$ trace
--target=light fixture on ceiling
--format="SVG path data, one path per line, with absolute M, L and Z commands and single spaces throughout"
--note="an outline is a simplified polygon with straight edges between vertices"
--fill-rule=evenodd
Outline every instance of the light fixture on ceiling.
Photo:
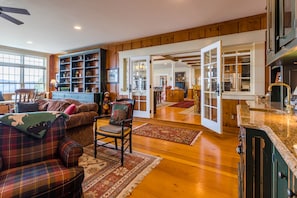
M 33 42 L 32 41 L 28 41 L 25 43 L 29 44 L 33 44 Z
M 73 28 L 77 30 L 81 30 L 83 28 L 81 26 L 77 25 L 76 24 Z

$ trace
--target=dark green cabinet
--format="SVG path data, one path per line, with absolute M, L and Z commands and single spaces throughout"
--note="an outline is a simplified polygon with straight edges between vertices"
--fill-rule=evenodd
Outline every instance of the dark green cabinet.
M 297 197 L 296 193 L 297 187 L 297 179 L 286 163 L 281 155 L 275 147 L 273 147 L 273 153 L 272 157 L 273 161 L 273 174 L 272 172 L 273 177 L 272 181 L 273 189 L 272 187 L 273 198 L 278 198 Z
M 68 99 L 72 99 L 77 100 L 82 103 L 93 103 L 93 102 L 98 104 L 98 114 L 101 114 L 102 111 L 103 101 L 104 96 L 103 92 L 97 93 L 80 93 L 70 92 L 58 91 L 54 91 L 56 92 L 52 92 L 52 99 L 57 100 Z
M 297 191 L 297 179 L 278 150 L 267 135 L 265 131 L 255 129 L 240 127 L 239 144 L 237 151 L 240 155 L 239 172 L 239 197 L 244 198 L 278 198 L 297 197 L 296 193 Z
M 289 175 L 288 171 L 288 167 L 284 160 L 275 147 L 273 147 L 272 164 L 273 162 L 272 182 L 273 198 L 283 198 L 288 197 L 288 191 L 287 193 L 288 185 L 288 179 Z
M 295 12 L 296 6 L 295 0 L 267 0 L 267 33 L 266 37 L 267 49 L 267 61 L 268 65 L 274 64 L 277 60 L 281 60 L 282 62 L 286 59 L 290 58 L 290 57 L 288 52 L 297 45 L 296 24 L 297 17 Z
M 270 140 L 264 131 L 253 129 L 245 128 L 241 128 L 240 137 L 240 143 L 242 152 L 238 152 L 241 160 L 239 169 L 241 170 L 239 174 L 239 184 L 240 182 L 239 196 L 245 198 L 250 198 L 271 197 L 271 178 L 272 162 L 271 164 L 272 156 L 272 144 Z

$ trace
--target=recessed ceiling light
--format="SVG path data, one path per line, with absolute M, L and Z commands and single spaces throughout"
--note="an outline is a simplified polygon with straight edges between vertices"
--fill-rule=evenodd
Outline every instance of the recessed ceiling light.
M 34 42 L 30 41 L 25 42 L 28 44 L 32 44 Z
M 73 29 L 80 30 L 82 29 L 82 27 L 77 25 L 73 27 L 75 28 Z

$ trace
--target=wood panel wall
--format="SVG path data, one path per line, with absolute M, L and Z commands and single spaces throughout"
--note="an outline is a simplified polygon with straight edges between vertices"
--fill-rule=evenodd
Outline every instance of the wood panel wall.
M 119 68 L 119 56 L 118 52 L 121 51 L 141 48 L 161 45 L 174 43 L 193 40 L 225 35 L 245 32 L 257 30 L 266 29 L 266 12 L 265 14 L 261 14 L 238 19 L 207 25 L 168 33 L 130 40 L 117 43 L 112 43 L 105 45 L 101 45 L 89 47 L 78 49 L 75 51 L 80 51 L 92 49 L 97 48 L 102 48 L 107 49 L 107 69 L 112 68 Z M 111 94 L 111 98 L 114 99 L 117 97 L 118 89 L 118 84 L 108 84 L 107 87 Z M 54 78 L 55 72 L 56 74 L 58 70 L 58 66 L 50 65 L 50 79 Z M 55 55 L 50 57 L 50 59 L 54 59 L 59 55 Z

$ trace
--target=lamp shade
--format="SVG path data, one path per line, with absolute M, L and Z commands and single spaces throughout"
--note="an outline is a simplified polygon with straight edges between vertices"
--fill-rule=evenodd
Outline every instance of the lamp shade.
M 297 97 L 297 86 L 296 86 L 292 94 L 292 95 L 296 95 Z
M 50 83 L 51 85 L 55 85 L 56 84 L 56 80 L 55 79 L 51 79 Z

